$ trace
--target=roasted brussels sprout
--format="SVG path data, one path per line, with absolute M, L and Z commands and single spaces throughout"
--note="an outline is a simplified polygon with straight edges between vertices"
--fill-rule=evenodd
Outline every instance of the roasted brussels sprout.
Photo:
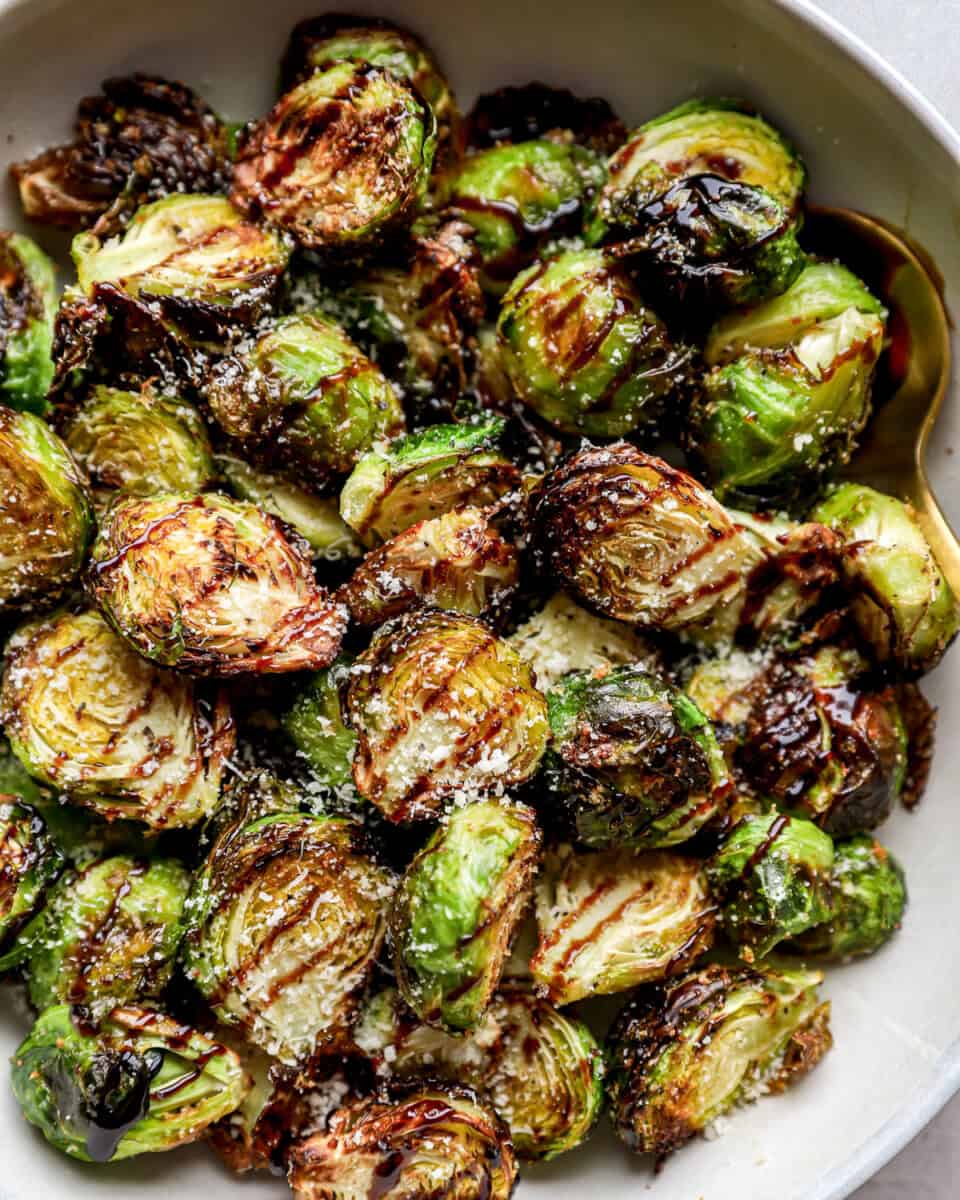
M 203 1034 L 160 1013 L 137 1007 L 118 1008 L 96 1026 L 89 1024 L 83 1010 L 63 1004 L 45 1010 L 13 1058 L 13 1089 L 26 1117 L 59 1150 L 85 1162 L 117 1161 L 147 1152 L 165 1151 L 201 1138 L 207 1128 L 240 1105 L 250 1085 L 237 1054 Z
M 227 699 L 218 692 L 208 703 L 188 678 L 158 669 L 130 650 L 95 611 L 62 613 L 22 626 L 7 644 L 0 705 L 0 717 L 15 754 L 33 776 L 67 793 L 70 799 L 110 819 L 133 818 L 157 829 L 194 825 L 216 807 L 225 766 L 235 744 L 234 730 Z
M 52 348 L 57 299 L 54 266 L 47 256 L 31 239 L 19 234 L 0 232 L 0 403 L 14 409 L 43 414 L 47 406 L 46 396 L 53 376 Z
M 335 1048 L 342 1040 L 381 947 L 386 929 L 386 905 L 392 893 L 392 877 L 365 852 L 361 828 L 349 819 L 281 812 L 230 827 L 222 834 L 195 880 L 186 908 L 182 954 L 186 972 L 224 1023 L 243 1028 L 248 1039 L 284 1063 L 296 1063 L 320 1049 Z
M 314 674 L 283 718 L 283 726 L 297 748 L 304 756 L 321 784 L 336 789 L 347 787 L 352 790 L 352 763 L 357 741 L 355 732 L 344 724 L 341 697 L 350 681 L 352 659 L 342 654 L 331 666 Z
M 519 573 L 518 550 L 493 529 L 483 509 L 464 507 L 415 524 L 369 554 L 339 594 L 357 625 L 376 626 L 411 609 L 424 605 L 477 616 L 496 613 L 516 591 Z
M 281 97 L 270 113 L 244 135 L 235 163 L 232 199 L 242 209 L 292 233 L 304 247 L 337 255 L 357 255 L 377 244 L 386 231 L 411 220 L 426 191 L 437 145 L 437 123 L 433 112 L 411 83 L 387 69 L 367 62 L 344 60 L 322 67 Z
M 749 962 L 767 955 L 779 942 L 829 920 L 833 912 L 832 871 L 835 853 L 831 838 L 809 821 L 773 812 L 765 814 L 745 816 L 733 829 L 706 867 L 710 886 L 721 905 L 721 918 L 725 933 L 738 945 L 742 957 Z
M 144 497 L 170 491 L 199 492 L 216 478 L 212 452 L 203 422 L 195 408 L 178 397 L 159 395 L 148 384 L 137 392 L 99 386 L 69 418 L 65 432 L 66 444 L 86 470 L 94 486 L 105 490 L 109 494 L 115 491 Z
M 682 382 L 690 353 L 673 345 L 665 325 L 643 303 L 622 269 L 599 250 L 569 250 L 529 268 L 516 278 L 503 300 L 498 323 L 498 337 L 504 364 L 518 396 L 535 412 L 564 433 L 619 438 L 643 428 L 651 430 Z
M 549 851 L 535 892 L 539 942 L 529 965 L 536 987 L 556 1005 L 566 1005 L 590 996 L 614 993 L 681 972 L 712 945 L 717 915 L 700 862 L 665 852 L 636 853 L 625 849 L 579 853 L 566 844 Z
M 508 86 L 479 96 L 466 118 L 465 142 L 470 146 L 481 150 L 503 142 L 517 143 L 552 135 L 554 140 L 572 140 L 602 154 L 610 154 L 621 145 L 626 135 L 625 128 L 606 100 L 599 97 L 581 98 L 567 89 L 550 87 L 538 82 L 520 86 Z
M 168 494 L 148 499 L 129 499 L 116 503 L 107 514 L 93 548 L 88 590 L 114 626 L 138 652 L 158 663 L 195 674 L 227 676 L 244 672 L 281 672 L 320 668 L 335 658 L 345 626 L 345 613 L 316 583 L 307 546 L 298 535 L 252 505 L 217 495 Z
M 4 501 L 0 517 L 0 609 L 9 609 L 44 597 L 55 598 L 74 579 L 82 564 L 94 529 L 93 510 L 86 481 L 63 442 L 42 420 L 30 413 L 22 413 L 0 406 L 0 493 Z
M 607 1038 L 608 1094 L 614 1128 L 625 1145 L 634 1152 L 667 1156 L 737 1104 L 767 1092 L 780 1092 L 815 1067 L 833 1043 L 829 1027 L 829 1002 L 821 1002 L 816 989 L 823 977 L 820 972 L 803 970 L 770 970 L 712 965 L 638 993 L 620 1014 Z
M 0 793 L 0 949 L 4 948 L 42 904 L 47 889 L 63 869 L 64 860 L 48 832 L 42 817 L 37 810 L 21 802 L 19 796 Z M 0 962 L 0 970 L 9 964 L 5 954 Z
M 289 1157 L 289 1180 L 295 1200 L 350 1200 L 362 1196 L 378 1196 L 391 1192 L 400 1197 L 444 1197 L 450 1200 L 508 1200 L 516 1180 L 516 1163 L 506 1127 L 471 1089 L 452 1085 L 426 1083 L 392 1088 L 377 1095 L 345 1104 L 331 1118 L 328 1132 L 316 1134 L 294 1146 Z
M 667 846 L 687 840 L 724 811 L 732 787 L 724 758 L 710 722 L 690 698 L 638 666 L 622 666 L 599 676 L 589 672 L 571 672 L 547 695 L 552 741 L 544 760 L 544 777 L 551 814 L 559 806 L 572 833 L 584 846 L 650 848 Z
M 404 1000 L 425 1023 L 459 1032 L 477 1025 L 496 988 L 519 921 L 529 901 L 538 860 L 540 836 L 533 810 L 510 802 L 490 800 L 455 808 L 407 868 L 396 896 L 390 922 L 398 983 Z
M 464 1036 L 454 1036 L 410 1019 L 395 989 L 384 990 L 366 1006 L 355 1036 L 359 1047 L 374 1058 L 380 1072 L 404 1076 L 457 1078 L 488 1095 L 499 1116 L 506 1122 L 518 1157 L 531 1161 L 549 1159 L 578 1146 L 588 1135 L 600 1113 L 603 1100 L 602 1055 L 590 1030 L 578 1019 L 560 1012 L 521 983 L 505 983 L 498 990 L 478 1025 Z
M 483 507 L 519 487 L 520 472 L 496 447 L 506 424 L 499 417 L 477 425 L 436 425 L 397 440 L 384 450 L 370 452 L 361 459 L 344 485 L 340 502 L 341 516 L 367 546 L 377 545 L 419 522 L 467 505 Z
M 207 104 L 186 85 L 139 73 L 105 80 L 100 94 L 87 97 L 78 104 L 74 142 L 45 151 L 33 159 L 14 164 L 10 170 L 17 184 L 25 215 L 31 220 L 77 229 L 95 224 L 98 233 L 115 232 L 138 206 L 176 193 L 223 192 L 230 174 L 227 130 Z
M 807 172 L 795 151 L 775 129 L 737 100 L 691 100 L 639 127 L 608 162 L 609 178 L 600 191 L 587 224 L 587 242 L 627 242 L 631 254 L 640 256 L 644 266 L 659 271 L 676 296 L 691 290 L 714 302 L 741 305 L 785 290 L 805 261 L 796 239 Z
M 884 309 L 853 274 L 837 263 L 810 263 L 783 294 L 720 320 L 710 333 L 705 356 L 711 369 L 703 381 L 701 398 L 691 411 L 687 442 L 706 472 L 719 499 L 748 509 L 805 507 L 826 473 L 848 461 L 870 413 L 870 391 L 874 366 L 883 346 Z
M 383 625 L 357 663 L 346 696 L 346 712 L 359 740 L 352 770 L 358 791 L 394 822 L 435 817 L 446 799 L 484 794 L 523 782 L 533 775 L 543 754 L 549 733 L 545 699 L 535 688 L 530 668 L 506 642 L 495 637 L 482 622 L 465 616 L 422 610 Z
M 865 641 L 878 659 L 908 674 L 920 674 L 935 667 L 960 628 L 960 607 L 939 566 L 912 507 L 862 484 L 846 483 L 836 489 L 811 512 L 811 519 L 828 525 L 842 537 L 842 572 L 852 595 L 852 611 Z

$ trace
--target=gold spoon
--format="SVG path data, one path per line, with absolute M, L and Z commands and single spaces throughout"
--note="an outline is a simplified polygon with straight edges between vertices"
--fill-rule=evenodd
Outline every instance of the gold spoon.
M 937 273 L 924 249 L 910 244 L 898 230 L 877 218 L 845 208 L 811 208 L 805 227 L 805 240 L 816 252 L 842 260 L 861 276 L 888 307 L 890 344 L 874 387 L 875 413 L 844 476 L 912 503 L 941 568 L 955 593 L 960 595 L 960 543 L 939 506 L 928 481 L 924 462 L 926 447 L 949 383 L 951 358 L 950 326 Z

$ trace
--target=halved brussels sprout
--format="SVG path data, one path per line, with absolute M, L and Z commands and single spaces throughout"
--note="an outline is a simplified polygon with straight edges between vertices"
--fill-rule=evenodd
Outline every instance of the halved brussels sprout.
M 394 822 L 436 817 L 446 799 L 482 795 L 521 783 L 533 775 L 544 752 L 549 732 L 544 696 L 535 688 L 530 668 L 506 642 L 495 637 L 481 621 L 463 616 L 423 609 L 384 625 L 357 661 L 346 696 L 346 712 L 359 740 L 352 770 L 358 791 Z
M 230 172 L 227 130 L 209 106 L 187 86 L 155 76 L 140 74 L 104 80 L 101 94 L 85 97 L 78 106 L 74 142 L 45 151 L 11 167 L 25 215 L 34 221 L 77 229 L 96 223 L 97 232 L 114 232 L 138 206 L 180 192 L 219 192 L 225 188 Z
M 336 789 L 352 786 L 352 764 L 357 742 L 356 734 L 343 721 L 342 695 L 349 683 L 353 659 L 341 654 L 329 667 L 314 674 L 282 719 L 283 726 L 297 748 L 304 756 L 321 784 Z
M 563 1006 L 590 996 L 615 993 L 686 970 L 713 943 L 717 911 L 700 862 L 662 851 L 639 854 L 625 849 L 583 853 L 563 844 L 549 852 L 535 892 L 539 942 L 529 965 L 537 988 L 555 1004 Z
M 426 191 L 437 145 L 437 123 L 433 112 L 411 83 L 382 66 L 345 60 L 322 67 L 281 97 L 270 113 L 244 136 L 235 165 L 232 198 L 238 207 L 292 233 L 304 247 L 341 254 L 365 251 L 380 241 L 386 231 L 412 219 Z
M 140 654 L 158 663 L 195 674 L 226 676 L 246 672 L 271 673 L 320 668 L 335 658 L 346 623 L 343 607 L 329 600 L 314 578 L 308 546 L 298 535 L 252 505 L 217 495 L 168 494 L 147 499 L 129 499 L 116 503 L 107 514 L 93 548 L 88 590 L 114 626 Z
M 65 442 L 87 472 L 95 487 L 144 497 L 170 491 L 199 492 L 216 478 L 210 443 L 201 417 L 193 406 L 177 397 L 158 394 L 147 384 L 138 392 L 98 386 L 70 417 L 65 430 Z
M 289 1180 L 295 1200 L 354 1200 L 358 1197 L 379 1197 L 391 1192 L 398 1197 L 444 1197 L 450 1200 L 508 1200 L 513 1190 L 517 1172 L 513 1149 L 505 1126 L 471 1089 L 450 1084 L 415 1084 L 402 1087 L 396 1085 L 373 1096 L 348 1102 L 332 1116 L 327 1133 L 318 1133 L 295 1145 L 289 1156 Z
M 741 956 L 749 963 L 768 954 L 781 940 L 797 935 L 832 918 L 834 904 L 832 878 L 834 851 L 832 839 L 809 821 L 774 812 L 744 817 L 732 830 L 706 867 L 710 886 L 721 905 L 721 920 L 727 936 L 738 945 Z
M 369 553 L 339 594 L 357 624 L 373 627 L 414 608 L 426 606 L 473 615 L 495 614 L 510 600 L 518 585 L 519 563 L 517 550 L 491 526 L 487 515 L 481 508 L 465 507 L 413 525 L 376 550 Z
M 243 1028 L 248 1039 L 284 1063 L 293 1064 L 324 1048 L 338 1048 L 381 948 L 386 929 L 386 907 L 393 890 L 392 876 L 365 852 L 362 828 L 348 819 L 280 812 L 226 829 L 196 878 L 186 907 L 186 931 L 181 951 L 187 975 L 226 1024 Z
M 559 806 L 575 838 L 585 846 L 648 848 L 669 846 L 686 840 L 724 811 L 733 784 L 710 722 L 690 698 L 637 665 L 619 667 L 599 676 L 589 672 L 571 672 L 547 695 L 552 741 L 543 761 L 549 809 Z
M 836 531 L 842 539 L 842 572 L 852 596 L 852 612 L 862 635 L 878 659 L 912 675 L 934 668 L 960 628 L 960 607 L 910 506 L 861 484 L 847 483 L 838 487 L 812 511 L 810 519 L 824 523 Z
M 488 1095 L 499 1116 L 506 1122 L 517 1156 L 528 1161 L 545 1160 L 575 1148 L 589 1135 L 603 1105 L 603 1057 L 590 1030 L 580 1020 L 560 1012 L 521 983 L 504 983 L 498 990 L 477 1026 L 463 1036 L 455 1036 L 411 1020 L 396 991 L 389 988 L 370 1000 L 354 1033 L 359 1047 L 372 1057 L 379 1073 L 402 1077 L 442 1077 L 458 1079 Z
M 293 466 L 306 483 L 323 486 L 333 474 L 346 474 L 375 442 L 403 431 L 405 418 L 397 395 L 382 373 L 337 326 L 317 316 L 287 316 L 269 327 L 256 342 L 217 362 L 207 382 L 205 396 L 213 415 L 225 432 L 263 457 Z
M 39 1128 L 48 1142 L 64 1153 L 85 1162 L 114 1162 L 143 1153 L 165 1151 L 199 1139 L 210 1126 L 238 1107 L 250 1086 L 237 1054 L 207 1036 L 158 1012 L 138 1007 L 119 1007 L 96 1026 L 89 1024 L 82 1010 L 63 1004 L 45 1010 L 13 1057 L 13 1089 L 27 1120 Z
M 21 802 L 19 796 L 0 793 L 0 949 L 4 949 L 21 928 L 34 914 L 43 901 L 46 891 L 63 869 L 64 860 L 47 830 L 45 822 L 37 810 Z M 0 962 L 1 970 L 8 958 L 5 954 Z
M 235 732 L 226 695 L 218 692 L 208 702 L 188 678 L 158 669 L 127 647 L 97 612 L 89 611 L 78 614 L 62 613 L 22 626 L 7 644 L 0 705 L 0 715 L 15 754 L 33 776 L 65 792 L 73 802 L 87 806 L 111 820 L 128 817 L 157 829 L 194 825 L 216 808 L 226 762 L 235 747 Z
M 361 459 L 345 483 L 340 500 L 340 514 L 366 545 L 375 546 L 421 521 L 467 505 L 484 507 L 519 487 L 520 472 L 497 448 L 506 423 L 497 417 L 477 425 L 437 425 L 395 440 L 386 450 L 370 452 Z
M 711 965 L 664 984 L 641 991 L 621 1012 L 607 1038 L 608 1095 L 614 1129 L 621 1140 L 631 1151 L 666 1156 L 738 1104 L 766 1092 L 781 1092 L 816 1066 L 832 1044 L 829 1022 L 830 1004 L 820 1000 L 817 989 L 823 978 L 821 972 L 802 970 L 769 970 Z
M 783 294 L 720 320 L 710 333 L 705 354 L 708 367 L 701 398 L 691 411 L 688 440 L 720 499 L 750 509 L 806 506 L 825 474 L 848 461 L 870 413 L 871 381 L 884 338 L 884 309 L 855 275 L 838 264 L 811 262 Z
M 52 357 L 53 329 L 57 306 L 57 296 L 54 266 L 48 257 L 31 239 L 19 234 L 0 232 L 0 403 L 14 409 L 43 414 L 47 407 L 46 397 L 54 372 Z
M 599 97 L 582 98 L 567 89 L 550 87 L 538 82 L 517 86 L 507 86 L 479 96 L 467 116 L 465 140 L 470 147 L 482 149 L 504 142 L 517 143 L 549 136 L 553 140 L 570 140 L 603 154 L 610 154 L 621 145 L 626 135 L 625 128 L 606 100 Z
M 476 1026 L 496 989 L 519 922 L 530 899 L 539 855 L 540 835 L 532 809 L 506 801 L 481 801 L 453 810 L 410 864 L 397 891 L 390 923 L 398 983 L 404 1000 L 425 1023 L 458 1032 Z
M 93 509 L 85 478 L 62 441 L 42 420 L 30 413 L 22 413 L 0 406 L 0 494 L 4 498 L 0 519 L 0 609 L 14 607 L 44 597 L 55 597 L 74 579 L 82 564 L 94 529 Z
M 795 151 L 777 131 L 737 100 L 691 100 L 640 126 L 608 162 L 609 178 L 600 192 L 586 228 L 589 243 L 629 240 L 630 251 L 648 261 L 675 293 L 693 288 L 722 303 L 741 305 L 784 290 L 799 271 L 805 258 L 796 241 L 807 171 Z
M 653 430 L 667 403 L 682 385 L 691 352 L 675 347 L 664 324 L 642 301 L 622 269 L 601 250 L 568 250 L 530 267 L 515 279 L 503 301 L 498 322 L 498 335 L 503 361 L 517 394 L 532 410 L 564 433 L 603 437 L 621 437 L 643 428 Z

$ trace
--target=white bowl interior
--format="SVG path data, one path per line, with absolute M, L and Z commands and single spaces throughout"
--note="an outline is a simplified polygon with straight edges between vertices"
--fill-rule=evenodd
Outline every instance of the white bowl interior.
M 479 90 L 535 79 L 607 97 L 629 121 L 643 119 L 694 93 L 740 93 L 754 100 L 797 141 L 810 164 L 814 198 L 863 208 L 897 222 L 931 249 L 947 281 L 948 299 L 960 292 L 960 245 L 955 198 L 960 194 L 960 164 L 909 101 L 800 16 L 765 0 L 593 0 L 585 4 L 526 5 L 512 1 L 372 0 L 366 10 L 407 22 L 433 42 L 464 102 Z M 941 733 L 931 788 L 919 813 L 897 814 L 881 834 L 907 866 L 911 904 L 903 933 L 874 960 L 830 971 L 826 988 L 833 1001 L 836 1048 L 812 1077 L 790 1093 L 738 1113 L 722 1139 L 694 1144 L 673 1158 L 655 1181 L 647 1162 L 631 1159 L 602 1128 L 587 1149 L 526 1174 L 521 1196 L 579 1200 L 587 1189 L 605 1200 L 625 1200 L 648 1187 L 661 1200 L 836 1200 L 885 1161 L 960 1080 L 955 1044 L 960 1036 L 960 961 L 952 951 L 953 902 L 960 893 L 956 861 L 960 816 L 950 781 L 960 770 L 960 746 L 951 736 L 960 716 L 960 650 L 924 686 L 940 710 Z M 183 78 L 234 120 L 260 114 L 271 102 L 281 48 L 293 20 L 334 5 L 305 6 L 298 0 L 168 0 L 154 7 L 123 0 L 37 0 L 7 6 L 0 2 L 0 167 L 68 134 L 74 103 L 107 75 L 142 69 Z M 102 1169 L 72 1164 L 48 1150 L 22 1120 L 8 1088 L 0 1082 L 0 1195 L 11 1200 L 82 1200 L 114 1194 L 153 1200 L 175 1193 L 218 1200 L 283 1194 L 284 1183 L 267 1177 L 237 1183 L 201 1148 Z M 929 450 L 928 466 L 949 514 L 960 521 L 960 458 L 950 457 L 960 435 L 960 406 L 949 404 Z M 27 1027 L 8 997 L 0 1017 L 0 1051 L 10 1053 Z M 12 190 L 5 185 L 0 195 L 0 229 L 20 223 Z

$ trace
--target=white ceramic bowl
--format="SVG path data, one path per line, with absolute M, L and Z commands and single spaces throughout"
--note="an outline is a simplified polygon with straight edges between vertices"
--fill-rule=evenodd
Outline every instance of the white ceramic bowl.
M 810 165 L 814 198 L 864 208 L 904 226 L 931 249 L 947 281 L 948 298 L 960 291 L 960 140 L 913 90 L 855 39 L 801 0 L 565 0 L 535 5 L 516 0 L 366 0 L 355 6 L 412 24 L 434 44 L 464 102 L 479 90 L 536 79 L 609 98 L 629 122 L 646 118 L 695 93 L 740 93 L 752 99 L 796 140 Z M 722 1140 L 695 1143 L 673 1158 L 655 1182 L 647 1164 L 622 1152 L 604 1128 L 583 1151 L 526 1174 L 520 1195 L 555 1200 L 630 1200 L 649 1185 L 656 1200 L 841 1200 L 899 1150 L 960 1087 L 960 960 L 955 951 L 960 895 L 960 809 L 953 790 L 960 768 L 960 747 L 952 734 L 960 722 L 960 649 L 924 687 L 941 712 L 941 737 L 930 791 L 918 814 L 897 814 L 882 835 L 906 864 L 912 901 L 903 933 L 875 959 L 829 972 L 827 990 L 833 1000 L 836 1048 L 812 1077 L 788 1094 L 738 1113 Z M 154 4 L 125 0 L 0 0 L 0 166 L 66 136 L 74 104 L 108 75 L 141 69 L 183 78 L 232 119 L 261 114 L 271 101 L 281 47 L 294 19 L 335 5 L 288 0 L 169 0 Z M 55 1155 L 21 1119 L 8 1088 L 0 1084 L 0 1200 L 168 1199 L 172 1195 L 222 1200 L 285 1194 L 283 1181 L 230 1179 L 201 1147 L 109 1168 L 88 1168 Z M 928 455 L 931 474 L 949 512 L 960 518 L 960 476 L 949 455 L 960 434 L 960 405 L 945 411 Z M 0 997 L 0 1053 L 13 1051 L 26 1022 Z M 0 228 L 19 224 L 13 193 L 0 193 Z

